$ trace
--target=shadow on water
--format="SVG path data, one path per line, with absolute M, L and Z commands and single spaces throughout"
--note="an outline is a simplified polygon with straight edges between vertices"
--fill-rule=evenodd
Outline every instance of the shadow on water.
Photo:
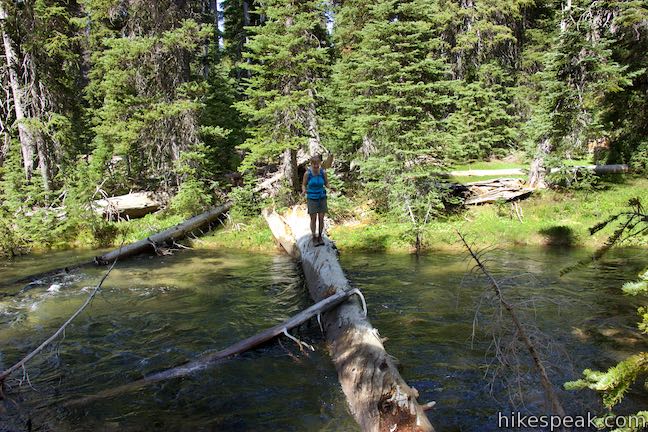
M 261 256 L 224 251 L 191 250 L 168 257 L 139 257 L 119 264 L 90 308 L 68 330 L 64 342 L 29 366 L 30 380 L 37 393 L 24 387 L 16 394 L 24 413 L 29 413 L 35 430 L 79 431 L 84 430 L 355 431 L 357 426 L 347 411 L 346 402 L 315 322 L 296 330 L 298 336 L 317 347 L 307 358 L 289 340 L 271 344 L 189 377 L 161 382 L 134 392 L 72 408 L 62 408 L 63 403 L 135 380 L 149 373 L 170 367 L 210 350 L 217 350 L 279 322 L 310 305 L 298 266 L 285 256 Z M 497 381 L 492 389 L 484 371 L 488 360 L 487 303 L 482 308 L 484 327 L 471 339 L 475 309 L 488 289 L 481 277 L 466 272 L 472 265 L 463 254 L 435 254 L 420 257 L 377 253 L 342 253 L 341 262 L 353 284 L 363 290 L 369 306 L 369 318 L 386 340 L 386 350 L 400 360 L 403 378 L 420 392 L 420 401 L 437 400 L 437 406 L 429 415 L 438 431 L 496 431 L 496 412 L 511 410 L 506 391 Z M 636 337 L 636 300 L 620 294 L 621 283 L 636 276 L 648 259 L 647 251 L 618 251 L 594 265 L 559 278 L 561 267 L 585 256 L 586 252 L 561 248 L 518 248 L 490 252 L 488 265 L 514 303 L 528 305 L 525 316 L 553 338 L 555 350 L 547 351 L 552 379 L 559 383 L 578 377 L 585 367 L 605 369 L 646 343 Z M 0 300 L 0 368 L 9 365 L 52 333 L 82 301 L 103 272 L 93 268 L 54 288 L 47 283 L 19 298 Z M 568 411 L 582 413 L 585 409 L 601 410 L 593 392 L 561 392 Z M 528 388 L 524 412 L 543 412 L 543 401 L 530 368 L 524 378 Z M 631 410 L 647 401 L 635 388 L 623 409 Z M 0 430 L 10 422 L 9 416 L 0 416 Z

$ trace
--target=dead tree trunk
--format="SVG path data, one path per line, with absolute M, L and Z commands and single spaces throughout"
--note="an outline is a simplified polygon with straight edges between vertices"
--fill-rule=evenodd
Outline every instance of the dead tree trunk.
M 19 79 L 20 62 L 19 62 L 10 37 L 5 30 L 4 23 L 7 18 L 6 12 L 0 1 L 0 25 L 2 29 L 2 36 L 5 54 L 5 57 L 13 101 L 15 115 L 18 128 L 25 177 L 30 180 L 33 174 L 33 164 L 36 147 L 36 142 L 35 137 L 29 126 L 26 122 L 27 118 L 27 112 L 25 100 L 25 94 Z
M 335 307 L 357 292 L 357 290 L 337 293 L 302 311 L 283 322 L 245 339 L 219 351 L 203 355 L 194 360 L 181 365 L 152 374 L 131 383 L 105 390 L 99 393 L 69 402 L 65 406 L 71 406 L 84 404 L 107 397 L 111 397 L 141 388 L 153 383 L 175 378 L 183 377 L 208 368 L 225 359 L 239 355 L 284 334 L 292 339 L 296 339 L 289 335 L 288 331 L 304 323 L 317 316 L 318 320 L 321 314 Z M 304 343 L 298 341 L 301 347 Z
M 492 275 L 488 272 L 476 253 L 471 248 L 461 233 L 457 231 L 458 236 L 479 268 L 487 278 L 496 295 L 499 302 L 506 310 L 509 314 L 514 324 L 520 339 L 522 340 L 527 349 L 540 376 L 540 381 L 550 405 L 553 414 L 565 418 L 566 414 L 549 378 L 546 369 L 536 348 L 527 333 L 524 326 L 519 319 L 515 311 L 510 303 L 506 301 L 499 285 Z
M 297 167 L 297 151 L 292 149 L 284 150 L 282 166 L 283 177 L 287 180 L 289 185 L 293 191 L 297 191 L 299 185 Z
M 529 185 L 533 188 L 547 188 L 546 179 L 546 174 L 545 159 L 552 149 L 552 145 L 549 138 L 544 138 L 539 145 L 534 158 L 531 164 L 529 174 Z
M 323 153 L 317 120 L 317 114 L 314 99 L 315 99 L 314 92 L 312 89 L 308 89 L 308 94 L 313 100 L 307 107 L 306 118 L 309 137 L 308 142 L 309 152 L 310 156 L 319 155 Z
M 118 258 L 120 259 L 137 254 L 150 249 L 155 249 L 157 245 L 170 241 L 174 241 L 183 237 L 194 230 L 214 220 L 229 209 L 233 203 L 228 202 L 220 206 L 213 208 L 208 211 L 193 217 L 173 227 L 153 235 L 147 238 L 110 252 L 101 256 L 95 258 L 96 262 L 102 264 L 109 264 Z
M 377 330 L 371 326 L 358 299 L 354 297 L 322 316 L 322 323 L 342 388 L 354 417 L 364 432 L 411 431 L 423 432 L 434 430 L 424 412 L 424 408 L 417 402 L 418 392 L 407 384 L 400 375 L 392 358 L 385 350 Z M 283 243 L 291 236 L 299 254 L 311 297 L 316 302 L 337 293 L 352 289 L 337 260 L 337 251 L 327 238 L 323 247 L 313 247 L 308 218 L 303 209 L 296 207 L 283 218 L 276 215 L 270 216 L 272 233 Z M 283 220 L 283 224 L 277 224 L 277 220 Z

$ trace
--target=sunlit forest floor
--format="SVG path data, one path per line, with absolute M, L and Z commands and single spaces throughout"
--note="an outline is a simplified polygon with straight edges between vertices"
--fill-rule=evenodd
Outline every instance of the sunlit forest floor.
M 456 249 L 460 248 L 455 230 L 459 230 L 470 239 L 485 245 L 552 245 L 594 247 L 602 245 L 611 233 L 605 230 L 590 237 L 588 229 L 594 225 L 626 207 L 631 198 L 645 196 L 648 189 L 648 179 L 626 177 L 615 182 L 603 182 L 597 191 L 559 191 L 547 190 L 536 192 L 529 198 L 519 202 L 523 216 L 520 222 L 509 203 L 473 206 L 445 218 L 433 221 L 422 229 L 423 250 Z M 353 201 L 353 209 L 346 209 L 343 219 L 332 215 L 328 232 L 340 250 L 389 251 L 400 252 L 412 249 L 415 235 L 411 224 L 397 220 L 392 216 L 381 215 L 371 210 L 371 202 Z M 258 251 L 271 251 L 274 247 L 272 236 L 261 217 L 253 218 L 234 218 L 223 228 L 202 239 L 210 247 L 239 248 Z M 632 240 L 633 245 L 648 245 L 648 235 Z M 335 209 L 339 198 L 332 196 L 329 208 Z

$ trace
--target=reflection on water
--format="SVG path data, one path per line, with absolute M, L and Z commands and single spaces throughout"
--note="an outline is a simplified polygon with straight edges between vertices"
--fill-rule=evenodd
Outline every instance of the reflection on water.
M 155 384 L 142 390 L 72 408 L 62 408 L 63 403 L 125 383 L 192 358 L 205 351 L 220 349 L 289 317 L 310 304 L 297 266 L 284 256 L 257 256 L 237 253 L 193 250 L 166 257 L 140 257 L 118 264 L 89 309 L 68 328 L 65 339 L 28 367 L 30 381 L 36 391 L 29 390 L 26 381 L 19 393 L 14 392 L 15 406 L 6 401 L 0 428 L 21 428 L 29 418 L 35 430 L 104 430 L 335 431 L 358 430 L 349 413 L 316 323 L 302 326 L 298 335 L 319 348 L 306 358 L 289 340 L 271 344 L 191 377 Z M 364 290 L 371 320 L 387 340 L 386 349 L 401 361 L 403 378 L 419 390 L 421 401 L 437 400 L 431 419 L 439 431 L 496 430 L 496 412 L 512 409 L 506 390 L 496 382 L 492 387 L 486 371 L 490 296 L 482 279 L 469 272 L 471 264 L 463 254 L 433 254 L 417 260 L 407 255 L 343 254 L 341 261 L 354 285 Z M 489 253 L 489 268 L 504 281 L 505 294 L 554 341 L 548 354 L 552 377 L 558 382 L 576 378 L 585 367 L 606 368 L 646 343 L 635 331 L 637 299 L 622 296 L 619 287 L 627 279 L 634 278 L 648 258 L 646 251 L 620 251 L 595 266 L 558 278 L 560 268 L 584 256 L 580 253 L 527 248 Z M 0 367 L 9 366 L 54 331 L 76 309 L 101 276 L 101 269 L 91 269 L 53 281 L 45 281 L 19 297 L 0 299 Z M 592 392 L 561 392 L 568 412 L 577 413 L 600 408 Z M 542 394 L 530 386 L 525 391 L 525 410 L 543 413 Z M 624 409 L 635 409 L 646 401 L 638 390 L 631 393 Z M 15 277 L 28 272 L 29 265 L 19 260 L 5 269 Z M 479 327 L 472 339 L 476 305 L 480 304 Z M 535 376 L 530 372 L 522 381 L 534 384 Z

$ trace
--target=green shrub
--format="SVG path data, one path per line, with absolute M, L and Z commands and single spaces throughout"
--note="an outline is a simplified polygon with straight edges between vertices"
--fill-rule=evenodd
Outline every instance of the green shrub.
M 632 170 L 638 173 L 648 174 L 648 141 L 647 141 L 640 144 L 637 149 L 634 153 L 630 161 L 630 166 Z
M 243 185 L 232 189 L 229 193 L 229 197 L 233 204 L 230 214 L 235 219 L 238 217 L 246 218 L 255 216 L 259 214 L 263 204 L 258 193 L 254 191 L 254 183 L 250 177 L 246 175 Z
M 212 204 L 212 198 L 203 182 L 192 178 L 190 178 L 182 183 L 177 193 L 172 199 L 169 207 L 172 213 L 187 216 L 195 215 L 201 213 Z
M 558 169 L 554 172 L 547 173 L 547 182 L 549 186 L 555 189 L 564 189 L 589 191 L 598 189 L 600 185 L 599 177 L 593 171 L 586 169 L 577 169 L 565 163 L 562 158 L 555 157 L 547 160 L 547 169 L 551 170 Z

